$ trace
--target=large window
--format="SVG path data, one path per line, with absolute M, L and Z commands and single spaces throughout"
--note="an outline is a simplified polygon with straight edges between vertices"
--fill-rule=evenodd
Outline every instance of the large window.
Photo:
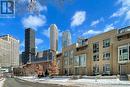
M 74 65 L 77 66 L 82 66 L 80 67 L 85 66 L 86 66 L 86 54 L 81 54 L 83 55 L 75 56 L 74 61 Z
M 129 46 L 127 45 L 122 46 L 118 47 L 118 61 L 120 62 L 123 61 L 121 62 L 125 61 L 124 62 L 126 61 L 126 63 L 129 59 Z
M 87 55 L 83 54 L 79 56 L 81 58 L 79 58 L 80 60 L 80 64 L 78 65 L 82 66 L 86 66 L 86 56 Z
M 99 61 L 99 54 L 94 54 L 93 57 L 93 61 Z
M 110 53 L 108 52 L 104 52 L 103 55 L 103 60 L 109 60 L 110 58 Z
M 110 39 L 105 39 L 107 40 L 103 40 L 103 48 L 109 47 L 110 45 Z
M 95 42 L 97 43 L 93 43 L 93 53 L 99 52 L 99 42 Z

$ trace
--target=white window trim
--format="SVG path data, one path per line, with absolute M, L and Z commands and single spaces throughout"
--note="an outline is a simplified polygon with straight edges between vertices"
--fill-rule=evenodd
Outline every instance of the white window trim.
M 118 63 L 123 63 L 121 64 L 130 62 L 129 57 L 127 61 L 119 61 L 119 56 L 120 52 L 119 49 L 127 46 L 128 48 L 128 58 L 129 56 L 129 45 L 130 47 L 129 43 L 125 45 L 123 45 L 118 47 Z

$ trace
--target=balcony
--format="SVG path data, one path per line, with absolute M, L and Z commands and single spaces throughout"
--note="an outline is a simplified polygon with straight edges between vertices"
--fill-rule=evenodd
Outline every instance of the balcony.
M 130 32 L 130 26 L 129 26 L 122 28 L 118 30 L 118 34 L 122 34 L 125 33 Z
M 77 53 L 78 51 L 82 51 L 87 49 L 88 45 L 84 45 L 84 46 L 77 47 L 76 49 Z
M 127 27 L 119 29 L 117 33 L 117 37 L 118 41 L 119 41 L 130 38 L 130 26 Z

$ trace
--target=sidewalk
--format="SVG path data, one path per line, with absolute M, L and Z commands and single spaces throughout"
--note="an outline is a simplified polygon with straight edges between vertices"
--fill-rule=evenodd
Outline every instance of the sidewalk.
M 97 87 L 98 84 L 98 87 L 129 87 L 130 85 L 130 81 L 121 81 L 118 79 L 85 79 L 85 78 L 73 80 L 69 78 L 65 77 L 67 78 L 61 77 L 63 78 L 59 77 L 55 78 L 51 78 L 51 79 L 47 77 L 41 78 L 40 79 L 35 77 L 30 77 L 32 76 L 28 77 L 17 77 L 23 80 L 34 82 L 45 83 L 54 84 L 58 84 L 68 86 L 72 86 L 87 87 Z

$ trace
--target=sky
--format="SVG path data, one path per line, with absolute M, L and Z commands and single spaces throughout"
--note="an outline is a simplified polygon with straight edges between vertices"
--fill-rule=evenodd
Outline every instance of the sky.
M 11 35 L 17 39 L 20 40 L 20 52 L 24 51 L 24 30 L 27 28 L 31 28 L 35 30 L 36 32 L 36 45 L 37 51 L 40 51 L 45 50 L 50 48 L 49 33 L 49 28 L 51 24 L 56 24 L 58 28 L 59 35 L 58 46 L 59 51 L 61 51 L 62 47 L 62 32 L 68 30 L 71 32 L 72 42 L 74 43 L 76 42 L 78 37 L 81 37 L 88 38 L 104 32 L 106 32 L 112 29 L 123 28 L 121 27 L 129 26 L 130 24 L 130 0 L 62 0 L 66 2 L 61 2 L 61 0 L 48 0 L 48 2 L 42 2 L 45 0 L 39 0 L 38 4 L 39 10 L 40 11 L 39 15 L 35 14 L 32 14 L 27 11 L 27 4 L 24 2 L 28 2 L 28 0 L 18 0 L 21 2 L 15 2 L 16 6 L 15 10 L 16 10 L 14 18 L 1 18 L 0 16 L 0 35 L 10 34 Z M 57 1 L 59 2 L 54 2 Z

